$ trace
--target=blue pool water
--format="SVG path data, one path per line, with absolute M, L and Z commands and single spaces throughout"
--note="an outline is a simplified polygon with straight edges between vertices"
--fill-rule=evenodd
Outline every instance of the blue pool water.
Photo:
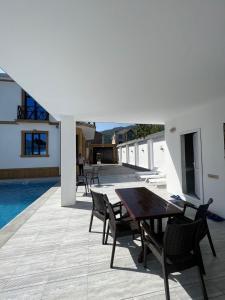
M 17 215 L 38 198 L 50 188 L 56 184 L 57 180 L 50 180 L 48 181 L 37 181 L 39 182 L 34 181 L 16 182 L 4 183 L 0 183 L 0 228 L 1 228 L 11 221 Z

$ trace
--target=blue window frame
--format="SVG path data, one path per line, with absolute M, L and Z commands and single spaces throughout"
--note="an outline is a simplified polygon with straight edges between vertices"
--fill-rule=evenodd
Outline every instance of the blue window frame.
M 23 131 L 22 134 L 22 147 L 23 151 L 22 156 L 48 156 L 48 132 L 46 131 L 41 132 L 37 131 Z
M 25 119 L 34 120 L 47 120 L 49 119 L 49 115 L 47 111 L 32 98 L 28 93 L 24 92 L 24 97 L 25 115 Z

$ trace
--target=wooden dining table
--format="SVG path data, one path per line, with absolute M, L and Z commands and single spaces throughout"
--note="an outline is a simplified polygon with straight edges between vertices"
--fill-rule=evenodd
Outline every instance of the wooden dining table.
M 154 220 L 157 220 L 157 232 L 160 233 L 162 232 L 162 219 L 165 218 L 173 217 L 177 215 L 182 214 L 182 210 L 177 207 L 173 204 L 167 201 L 158 195 L 144 187 L 136 187 L 132 188 L 124 188 L 114 190 L 127 210 L 130 216 L 133 220 L 138 221 L 140 227 L 140 221 L 145 220 L 149 220 L 151 225 L 152 230 L 154 230 Z M 143 257 L 143 253 L 141 253 L 139 257 L 139 262 L 141 262 Z

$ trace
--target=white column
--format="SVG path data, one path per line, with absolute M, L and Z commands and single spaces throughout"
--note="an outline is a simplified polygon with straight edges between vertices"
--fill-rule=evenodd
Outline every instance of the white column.
M 151 139 L 149 139 L 147 143 L 148 143 L 148 168 L 151 170 L 153 167 L 153 143 Z
M 127 144 L 126 147 L 126 163 L 129 164 L 129 149 Z
M 138 166 L 139 166 L 139 156 L 138 147 L 138 143 L 135 143 L 135 165 Z
M 75 121 L 73 116 L 63 116 L 61 120 L 61 206 L 67 206 L 74 205 L 76 201 L 76 142 Z

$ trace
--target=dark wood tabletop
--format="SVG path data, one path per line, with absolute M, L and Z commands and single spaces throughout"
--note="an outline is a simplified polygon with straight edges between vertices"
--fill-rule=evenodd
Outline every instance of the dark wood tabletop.
M 137 187 L 135 188 L 129 188 L 117 189 L 115 190 L 121 201 L 124 205 L 128 211 L 131 217 L 136 220 L 153 219 L 160 219 L 166 217 L 171 217 L 182 213 L 182 211 L 172 204 L 162 198 L 151 191 L 144 187 Z

